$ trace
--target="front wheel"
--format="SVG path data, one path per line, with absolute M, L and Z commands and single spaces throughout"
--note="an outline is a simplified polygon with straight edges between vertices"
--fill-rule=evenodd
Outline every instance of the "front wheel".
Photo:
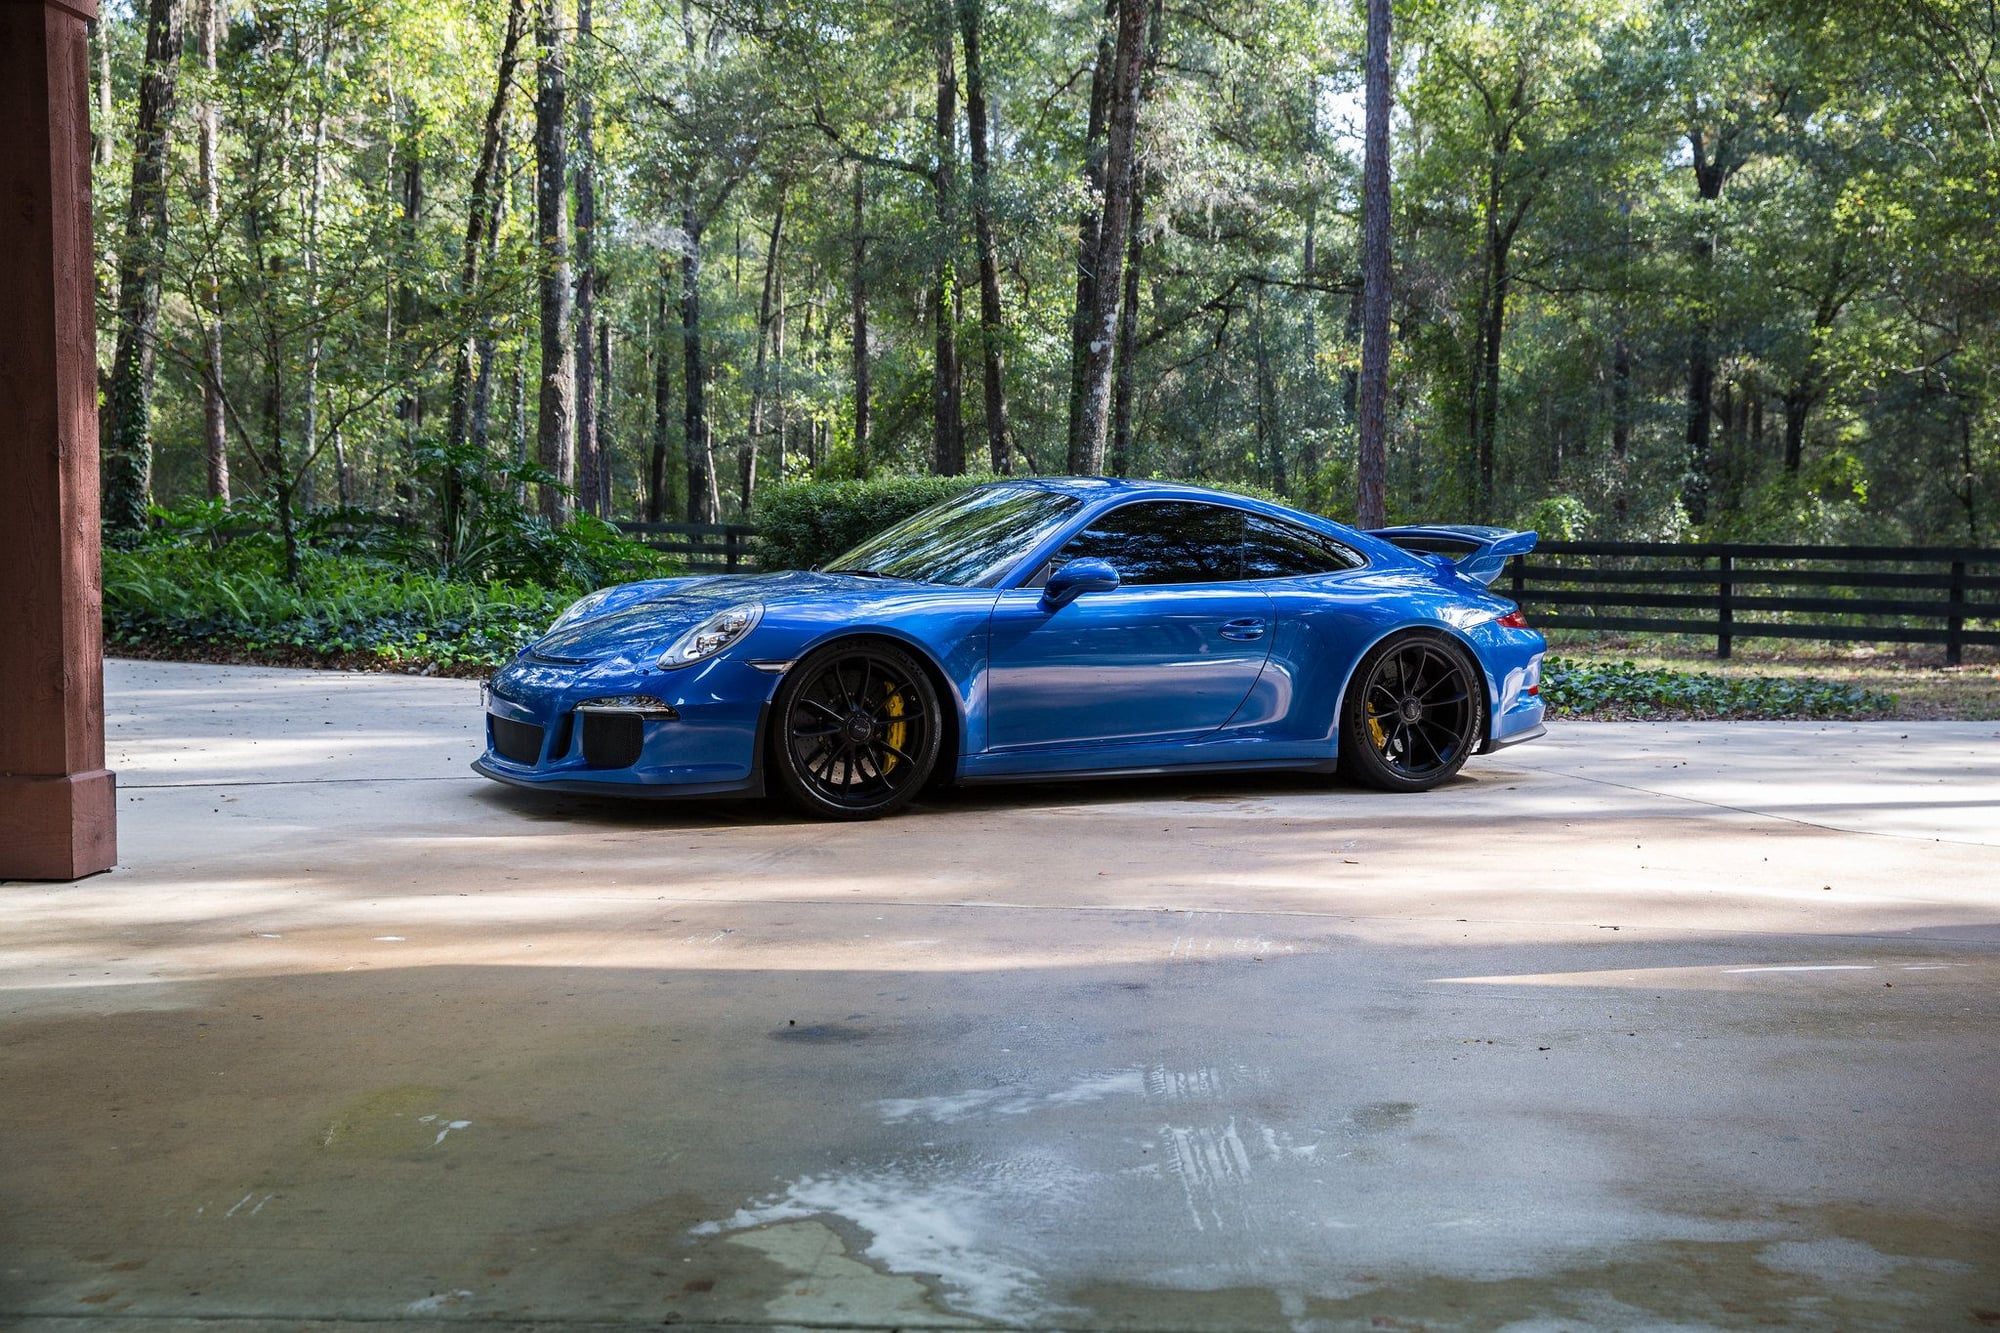
M 1429 790 L 1459 772 L 1478 740 L 1485 692 L 1467 652 L 1448 636 L 1431 630 L 1398 635 L 1370 651 L 1352 677 L 1342 709 L 1339 755 L 1342 771 L 1355 781 L 1384 790 L 1407 792 Z
M 878 643 L 834 643 L 810 655 L 787 675 L 774 701 L 773 764 L 788 793 L 807 813 L 830 819 L 878 818 L 903 807 L 920 791 L 937 764 L 943 731 L 939 700 L 926 674 L 906 652 Z

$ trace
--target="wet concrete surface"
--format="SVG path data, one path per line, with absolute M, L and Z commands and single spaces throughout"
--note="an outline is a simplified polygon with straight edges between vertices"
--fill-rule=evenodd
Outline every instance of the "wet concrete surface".
M 1418 798 L 1373 795 L 1315 778 L 1208 779 L 958 791 L 873 826 L 817 826 L 761 804 L 630 805 L 510 792 L 468 774 L 480 730 L 476 687 L 463 682 L 114 662 L 108 676 L 122 868 L 79 884 L 0 887 L 0 1327 L 451 1326 L 1250 1328 L 1920 1328 L 2000 1326 L 2000 725 L 1582 724 L 1476 763 L 1450 788 Z

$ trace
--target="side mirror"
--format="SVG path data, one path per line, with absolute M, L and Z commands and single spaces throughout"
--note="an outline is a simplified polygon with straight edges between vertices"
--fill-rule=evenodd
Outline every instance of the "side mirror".
M 1120 586 L 1120 577 L 1108 561 L 1092 558 L 1071 560 L 1054 571 L 1048 578 L 1043 591 L 1042 604 L 1046 609 L 1055 610 L 1067 604 L 1083 593 L 1112 591 Z

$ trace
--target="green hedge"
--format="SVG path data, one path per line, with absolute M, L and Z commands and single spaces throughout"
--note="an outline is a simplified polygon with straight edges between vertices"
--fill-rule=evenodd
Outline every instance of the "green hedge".
M 772 570 L 812 568 L 910 515 L 994 479 L 989 477 L 887 477 L 865 481 L 852 480 L 785 483 L 759 491 L 754 504 L 760 569 Z

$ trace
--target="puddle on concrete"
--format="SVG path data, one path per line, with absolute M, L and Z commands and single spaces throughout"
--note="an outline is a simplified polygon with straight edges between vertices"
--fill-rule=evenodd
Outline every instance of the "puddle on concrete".
M 1041 1280 L 1019 1248 L 1038 1238 L 1008 1214 L 989 1211 L 986 1200 L 1032 1194 L 1057 1210 L 1073 1199 L 1084 1182 L 1057 1163 L 961 1163 L 948 1168 L 942 1158 L 854 1173 L 833 1173 L 800 1179 L 722 1222 L 707 1222 L 693 1229 L 696 1236 L 732 1233 L 767 1234 L 787 1224 L 810 1222 L 828 1235 L 827 1222 L 839 1221 L 867 1239 L 860 1251 L 878 1278 L 890 1273 L 903 1282 L 921 1278 L 935 1284 L 937 1305 L 960 1315 L 1002 1322 L 1042 1321 L 1062 1311 L 1039 1294 Z M 800 1233 L 788 1232 L 784 1245 L 801 1245 Z
M 774 1224 L 728 1238 L 730 1243 L 754 1250 L 789 1274 L 779 1291 L 765 1302 L 764 1311 L 773 1321 L 803 1325 L 834 1324 L 870 1327 L 982 1327 L 983 1321 L 947 1313 L 934 1300 L 931 1290 L 915 1277 L 886 1273 L 852 1257 L 843 1238 L 827 1225 L 814 1219 Z
M 933 1140 L 890 1156 L 798 1178 L 695 1234 L 754 1242 L 795 1273 L 827 1229 L 848 1240 L 837 1256 L 886 1280 L 927 1286 L 935 1309 L 996 1323 L 1117 1328 L 1369 1328 L 1742 1327 L 1772 1321 L 1807 1327 L 1911 1325 L 1934 1313 L 1959 1321 L 1992 1307 L 1996 1259 L 1986 1235 L 1964 1219 L 1774 1208 L 1715 1213 L 1677 1199 L 1648 1200 L 1633 1193 L 1621 1153 L 1567 1127 L 1530 1120 L 1511 1125 L 1519 1166 L 1490 1178 L 1442 1176 L 1434 1159 L 1458 1131 L 1412 1100 L 1321 1107 L 1306 1116 L 1265 1090 L 1266 1071 L 1221 1065 L 1099 1071 L 1051 1081 L 876 1102 L 882 1123 Z M 858 1313 L 810 1303 L 785 1307 L 785 1319 L 849 1320 Z M 1530 1164 L 1561 1157 L 1571 1176 L 1551 1182 Z M 888 1286 L 880 1298 L 908 1299 L 911 1286 Z M 1104 1136 L 1107 1117 L 1125 1126 L 1119 1139 Z M 1075 1136 L 1088 1132 L 1096 1146 L 1079 1152 Z

